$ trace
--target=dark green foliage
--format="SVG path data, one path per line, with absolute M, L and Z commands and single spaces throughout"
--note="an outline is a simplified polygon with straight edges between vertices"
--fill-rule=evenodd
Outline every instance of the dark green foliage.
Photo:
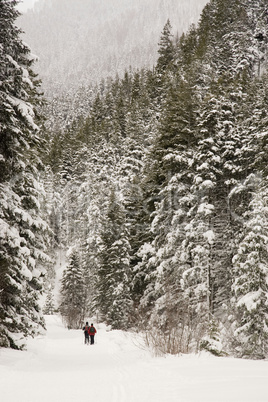
M 164 75 L 167 71 L 167 70 L 171 68 L 171 65 L 174 60 L 175 53 L 174 49 L 175 49 L 173 38 L 173 36 L 171 32 L 172 26 L 171 28 L 170 20 L 168 20 L 165 25 L 162 34 L 160 38 L 159 47 L 158 51 L 159 55 L 156 67 L 157 71 L 160 76 Z

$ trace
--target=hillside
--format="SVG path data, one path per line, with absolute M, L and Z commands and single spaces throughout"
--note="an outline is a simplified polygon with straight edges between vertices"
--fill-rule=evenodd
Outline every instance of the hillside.
M 100 81 L 103 77 L 120 75 L 130 66 L 134 69 L 144 67 L 152 67 L 157 59 L 157 45 L 161 31 L 166 21 L 169 17 L 175 33 L 181 34 L 186 31 L 191 23 L 196 23 L 207 0 L 108 0 L 55 0 L 45 1 L 39 0 L 34 8 L 21 17 L 20 24 L 25 32 L 25 39 L 39 59 L 36 70 L 40 75 L 47 94 L 65 92 L 71 88 L 76 89 L 82 85 L 89 85 Z

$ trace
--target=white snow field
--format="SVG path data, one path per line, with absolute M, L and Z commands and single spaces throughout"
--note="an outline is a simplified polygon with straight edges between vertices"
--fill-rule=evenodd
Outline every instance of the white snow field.
M 65 329 L 59 316 L 46 316 L 47 332 L 45 336 L 29 341 L 28 350 L 24 352 L 5 349 L 0 349 L 0 402 L 76 402 L 90 400 L 98 402 L 268 402 L 268 361 L 252 361 L 229 358 L 218 358 L 206 354 L 159 357 L 153 357 L 148 350 L 141 347 L 136 336 L 118 331 L 107 331 L 104 325 L 97 325 L 96 345 L 91 346 L 83 345 L 83 332 Z

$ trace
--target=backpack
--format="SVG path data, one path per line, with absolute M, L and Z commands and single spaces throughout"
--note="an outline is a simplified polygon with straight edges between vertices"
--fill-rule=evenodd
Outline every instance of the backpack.
M 89 332 L 89 333 L 94 334 L 95 334 L 95 328 L 94 327 L 90 327 Z
M 87 335 L 89 332 L 89 328 L 90 327 L 86 326 L 84 328 L 84 333 Z

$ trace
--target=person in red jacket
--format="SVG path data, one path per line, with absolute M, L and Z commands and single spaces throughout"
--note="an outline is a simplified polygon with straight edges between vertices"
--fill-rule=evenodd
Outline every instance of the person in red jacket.
M 93 322 L 90 327 L 88 332 L 89 332 L 90 337 L 91 341 L 91 345 L 95 344 L 94 343 L 94 337 L 97 332 L 97 331 L 93 325 Z

